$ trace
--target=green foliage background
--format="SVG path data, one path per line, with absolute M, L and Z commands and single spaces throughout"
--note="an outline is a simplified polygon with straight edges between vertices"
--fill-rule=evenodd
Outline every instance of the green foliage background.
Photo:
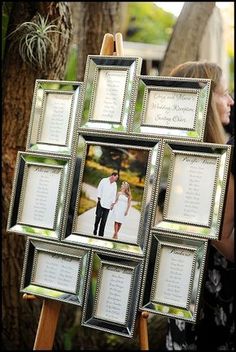
M 124 36 L 125 40 L 128 41 L 156 44 L 167 44 L 173 31 L 173 27 L 176 21 L 176 17 L 170 13 L 165 11 L 157 6 L 152 2 L 129 2 L 128 7 L 127 15 L 128 27 L 126 33 Z

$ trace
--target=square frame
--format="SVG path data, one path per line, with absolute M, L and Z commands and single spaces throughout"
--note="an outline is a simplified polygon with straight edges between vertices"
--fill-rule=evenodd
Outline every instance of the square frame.
M 26 150 L 31 152 L 54 153 L 66 155 L 71 155 L 74 151 L 77 139 L 77 133 L 79 117 L 81 113 L 81 108 L 83 92 L 83 83 L 74 81 L 40 80 L 36 80 L 35 85 L 30 119 L 30 123 L 27 137 Z
M 130 132 L 138 137 L 144 135 L 150 138 L 155 136 L 167 138 L 182 139 L 196 141 L 203 141 L 206 117 L 207 113 L 211 80 L 207 79 L 202 79 L 156 76 L 145 76 L 139 75 L 137 78 L 136 102 L 132 116 Z
M 135 83 L 136 74 L 140 73 L 142 59 L 139 57 L 124 57 L 112 56 L 88 55 L 86 66 L 84 84 L 84 101 L 82 114 L 79 126 L 80 132 L 89 131 L 97 133 L 97 131 L 113 133 L 127 133 L 129 128 L 130 114 L 134 103 Z M 99 103 L 97 106 L 97 100 Z
M 157 171 L 159 156 L 160 158 L 161 141 L 149 142 L 135 142 L 131 144 L 129 140 L 119 139 L 119 135 L 115 138 L 96 137 L 92 136 L 80 135 L 79 139 L 77 159 L 75 165 L 74 179 L 73 179 L 69 213 L 66 232 L 63 241 L 82 244 L 86 246 L 97 247 L 101 249 L 115 251 L 122 253 L 126 252 L 136 255 L 143 255 L 148 238 L 154 194 L 153 193 Z M 114 169 L 120 172 L 119 182 L 126 180 L 130 183 L 131 193 L 135 194 L 132 199 L 136 202 L 130 208 L 129 212 L 121 229 L 118 239 L 113 239 L 114 212 L 109 212 L 103 237 L 94 234 L 94 227 L 96 214 L 97 200 L 97 187 L 102 177 L 107 178 L 111 173 L 112 169 L 118 162 L 119 166 Z M 139 154 L 140 162 L 136 167 L 132 163 L 134 156 Z M 89 201 L 92 205 L 87 207 L 82 205 Z M 106 156 L 106 163 L 101 161 L 103 156 Z M 121 161 L 124 156 L 126 161 Z M 142 177 L 138 174 L 142 171 Z
M 144 276 L 141 292 L 139 308 L 143 311 L 148 311 L 155 314 L 160 314 L 172 318 L 185 320 L 192 323 L 196 323 L 198 312 L 198 307 L 201 293 L 208 247 L 208 241 L 203 239 L 191 238 L 187 238 L 177 234 L 172 235 L 161 232 L 153 232 L 149 247 L 149 253 L 147 262 L 145 263 Z
M 183 142 L 171 140 L 172 141 L 164 140 L 162 146 L 160 169 L 157 184 L 156 196 L 152 224 L 152 229 L 168 232 L 172 232 L 209 239 L 219 239 L 222 222 L 222 216 L 224 205 L 227 181 L 229 174 L 229 168 L 231 149 L 230 145 L 223 145 L 208 143 Z
M 136 258 L 130 258 L 117 254 L 117 255 L 106 252 L 92 250 L 91 260 L 89 269 L 88 280 L 89 283 L 86 290 L 85 299 L 82 315 L 81 325 L 87 327 L 94 328 L 103 331 L 130 338 L 133 337 L 136 317 L 138 308 L 138 299 L 137 288 L 140 287 L 143 267 L 143 260 Z M 124 306 L 120 304 L 125 302 Z
M 59 240 L 61 234 L 64 230 L 64 225 L 68 207 L 67 193 L 70 185 L 69 181 L 71 169 L 71 161 L 69 157 L 65 157 L 52 155 L 36 154 L 25 152 L 18 152 L 12 191 L 7 228 L 7 231 L 20 234 L 47 238 Z
M 54 243 L 28 237 L 27 240 L 22 274 L 20 291 L 25 293 L 39 296 L 81 306 L 83 302 L 87 275 L 88 266 L 90 255 L 90 250 L 83 248 L 62 245 L 61 243 Z

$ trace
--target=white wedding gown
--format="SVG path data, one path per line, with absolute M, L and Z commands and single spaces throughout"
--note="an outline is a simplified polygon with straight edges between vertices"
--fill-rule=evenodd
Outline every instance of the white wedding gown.
M 126 209 L 127 211 L 128 201 L 128 197 L 122 194 L 120 194 L 118 198 L 118 200 L 116 204 L 114 205 L 113 210 L 113 220 L 119 223 L 123 223 L 124 222 L 126 217 L 125 215 Z

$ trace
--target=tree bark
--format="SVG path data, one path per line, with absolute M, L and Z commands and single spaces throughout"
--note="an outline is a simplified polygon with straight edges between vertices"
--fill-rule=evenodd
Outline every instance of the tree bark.
M 48 69 L 43 72 L 36 69 L 34 70 L 23 62 L 19 54 L 17 45 L 10 47 L 12 39 L 11 37 L 7 40 L 5 52 L 3 74 L 3 117 L 2 132 L 3 136 L 2 145 L 2 181 L 3 185 L 2 200 L 2 269 L 2 346 L 4 350 L 32 349 L 38 322 L 39 312 L 41 305 L 40 300 L 32 302 L 23 300 L 19 291 L 25 247 L 25 237 L 21 235 L 6 232 L 6 227 L 11 195 L 12 183 L 14 174 L 16 158 L 18 151 L 25 151 L 27 133 L 31 108 L 35 79 L 59 79 L 63 78 L 70 37 L 71 24 L 70 19 L 70 11 L 67 4 L 63 2 L 47 2 L 43 3 L 39 2 L 14 2 L 13 5 L 9 23 L 9 33 L 15 29 L 17 25 L 25 21 L 30 21 L 38 12 L 49 15 L 49 20 L 58 19 L 56 22 L 63 34 L 54 36 L 55 45 L 58 50 L 55 60 L 48 58 Z
M 99 55 L 104 35 L 108 33 L 114 34 L 121 31 L 121 23 L 120 19 L 122 14 L 122 4 L 118 2 L 71 2 L 73 23 L 75 36 L 73 41 L 78 47 L 78 64 L 77 81 L 83 81 L 87 57 L 89 55 Z
M 215 6 L 215 2 L 186 2 L 178 18 L 173 32 L 160 67 L 160 75 L 168 75 L 171 70 L 177 65 L 186 61 L 194 61 L 198 59 L 198 55 L 199 47 L 201 41 L 209 18 L 212 13 Z

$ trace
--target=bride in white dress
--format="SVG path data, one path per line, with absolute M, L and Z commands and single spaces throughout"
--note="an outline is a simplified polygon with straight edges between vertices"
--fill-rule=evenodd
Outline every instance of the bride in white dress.
M 127 216 L 131 203 L 131 193 L 129 183 L 125 181 L 123 181 L 121 185 L 121 190 L 117 193 L 116 200 L 112 208 L 113 209 L 114 227 L 114 232 L 113 239 L 117 239 L 118 237 L 118 233 L 120 229 L 122 224 L 125 220 L 126 215 Z

